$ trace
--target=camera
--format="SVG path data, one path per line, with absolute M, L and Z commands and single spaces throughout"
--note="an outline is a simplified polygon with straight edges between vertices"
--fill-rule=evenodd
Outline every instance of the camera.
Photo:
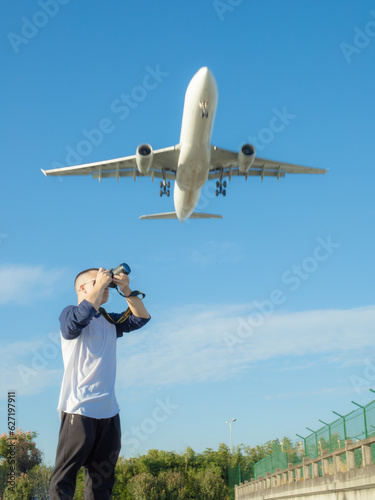
M 115 268 L 110 270 L 110 271 L 112 275 L 117 275 L 121 273 L 125 273 L 123 274 L 129 275 L 131 271 L 130 267 L 125 263 L 122 263 Z M 116 285 L 112 282 L 107 286 L 111 288 L 116 288 Z

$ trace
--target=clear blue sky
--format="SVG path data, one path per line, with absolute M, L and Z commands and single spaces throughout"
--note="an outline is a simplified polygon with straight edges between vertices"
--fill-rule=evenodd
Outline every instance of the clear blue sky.
M 0 250 L 1 414 L 0 431 L 7 431 L 6 391 L 16 389 L 18 427 L 39 432 L 37 443 L 52 466 L 60 423 L 56 410 L 62 373 L 58 317 L 63 307 L 76 301 L 72 283 L 77 272 L 91 266 L 113 267 L 124 261 L 132 267 L 131 285 L 147 293 L 145 300 L 153 320 L 141 331 L 118 342 L 118 373 L 116 390 L 121 410 L 123 441 L 122 456 L 129 457 L 153 448 L 182 452 L 188 445 L 198 452 L 230 440 L 227 419 L 238 418 L 233 427 L 233 444 L 255 445 L 277 437 L 309 434 L 305 427 L 320 428 L 319 420 L 333 421 L 332 409 L 342 414 L 354 409 L 351 399 L 363 405 L 371 400 L 369 389 L 375 383 L 374 328 L 375 42 L 375 10 L 372 1 L 213 1 L 133 2 L 128 1 L 3 1 L 0 18 L 1 90 L 1 186 Z M 290 176 L 283 179 L 232 179 L 225 198 L 214 198 L 211 187 L 205 187 L 199 209 L 224 215 L 221 221 L 139 221 L 139 215 L 173 210 L 173 199 L 160 198 L 158 184 L 148 179 L 98 182 L 90 178 L 45 178 L 39 170 L 72 163 L 74 153 L 86 163 L 134 154 L 138 144 L 148 142 L 156 149 L 178 144 L 185 91 L 190 79 L 201 66 L 208 66 L 216 77 L 220 97 L 211 141 L 217 146 L 237 150 L 244 141 L 256 140 L 260 157 L 328 169 L 326 176 Z M 289 118 L 272 137 L 268 131 L 275 114 L 285 112 Z M 85 150 L 85 136 L 102 125 L 107 124 L 106 132 Z M 159 74 L 156 87 L 146 91 L 139 88 L 150 70 Z M 122 94 L 133 96 L 133 107 L 118 109 Z M 120 297 L 113 296 L 107 309 L 122 310 Z

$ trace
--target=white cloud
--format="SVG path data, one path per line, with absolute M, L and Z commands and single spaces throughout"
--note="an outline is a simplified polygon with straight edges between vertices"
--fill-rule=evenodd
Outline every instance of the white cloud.
M 119 341 L 118 382 L 126 386 L 143 385 L 164 385 L 178 383 L 193 383 L 227 379 L 246 370 L 251 364 L 284 356 L 299 356 L 313 354 L 335 355 L 332 363 L 340 352 L 340 363 L 352 356 L 356 352 L 374 344 L 373 329 L 375 322 L 375 306 L 345 310 L 322 310 L 293 313 L 275 313 L 266 317 L 255 314 L 251 304 L 218 307 L 204 306 L 187 307 L 183 310 L 176 310 L 164 321 L 150 321 L 146 331 L 132 334 Z M 254 328 L 255 318 L 259 326 Z
M 340 388 L 325 388 L 320 390 L 312 391 L 304 391 L 284 393 L 278 393 L 275 395 L 266 395 L 264 400 L 282 399 L 299 398 L 303 398 L 310 397 L 318 395 L 335 394 L 345 392 L 347 391 Z M 353 388 L 351 388 L 352 393 Z
M 45 270 L 43 266 L 36 266 L 20 264 L 5 264 L 0 267 L 0 305 L 12 303 L 25 305 L 45 298 L 51 295 L 57 282 L 60 281 L 64 271 L 62 270 L 53 269 L 49 271 Z
M 373 326 L 375 322 L 375 306 L 343 310 L 321 310 L 292 313 L 273 313 L 267 317 L 259 316 L 251 303 L 213 306 L 192 305 L 172 310 L 161 320 L 152 319 L 145 329 L 126 335 L 118 341 L 118 364 L 117 387 L 160 386 L 175 384 L 192 384 L 201 382 L 226 380 L 245 371 L 257 362 L 279 362 L 281 356 L 293 356 L 296 360 L 295 368 L 302 368 L 297 357 L 313 355 L 322 355 L 327 364 L 343 367 L 353 359 L 368 355 L 368 348 L 374 345 Z M 22 342 L 17 342 L 3 346 L 0 352 L 0 378 L 4 391 L 16 389 L 20 394 L 36 394 L 51 386 L 59 387 L 62 375 L 62 363 L 59 335 L 56 333 Z M 258 318 L 259 327 L 251 327 L 254 318 Z
M 45 388 L 53 386 L 58 387 L 61 382 L 62 376 L 62 362 L 60 340 L 60 333 L 51 333 L 42 338 L 38 338 L 27 341 L 18 341 L 7 345 L 3 345 L 0 351 L 0 370 L 1 392 L 5 398 L 7 391 L 16 391 L 18 395 L 31 395 L 43 392 Z

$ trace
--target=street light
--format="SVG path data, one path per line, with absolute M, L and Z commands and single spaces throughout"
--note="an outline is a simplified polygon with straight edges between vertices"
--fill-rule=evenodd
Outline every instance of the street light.
M 233 422 L 234 422 L 238 419 L 235 418 L 233 419 L 232 420 L 232 421 L 226 421 L 226 424 L 229 424 L 230 428 L 230 451 L 232 454 L 232 426 Z

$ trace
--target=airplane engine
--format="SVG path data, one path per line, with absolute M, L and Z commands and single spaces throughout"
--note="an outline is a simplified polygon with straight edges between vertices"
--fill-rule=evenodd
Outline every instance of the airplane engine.
M 243 174 L 247 172 L 249 170 L 253 163 L 255 158 L 255 147 L 250 144 L 246 144 L 241 147 L 241 149 L 238 154 L 239 171 Z
M 152 164 L 153 160 L 153 150 L 151 146 L 147 144 L 143 144 L 139 146 L 138 147 L 136 153 L 136 161 L 137 167 L 140 173 L 142 174 L 146 174 L 149 170 Z

